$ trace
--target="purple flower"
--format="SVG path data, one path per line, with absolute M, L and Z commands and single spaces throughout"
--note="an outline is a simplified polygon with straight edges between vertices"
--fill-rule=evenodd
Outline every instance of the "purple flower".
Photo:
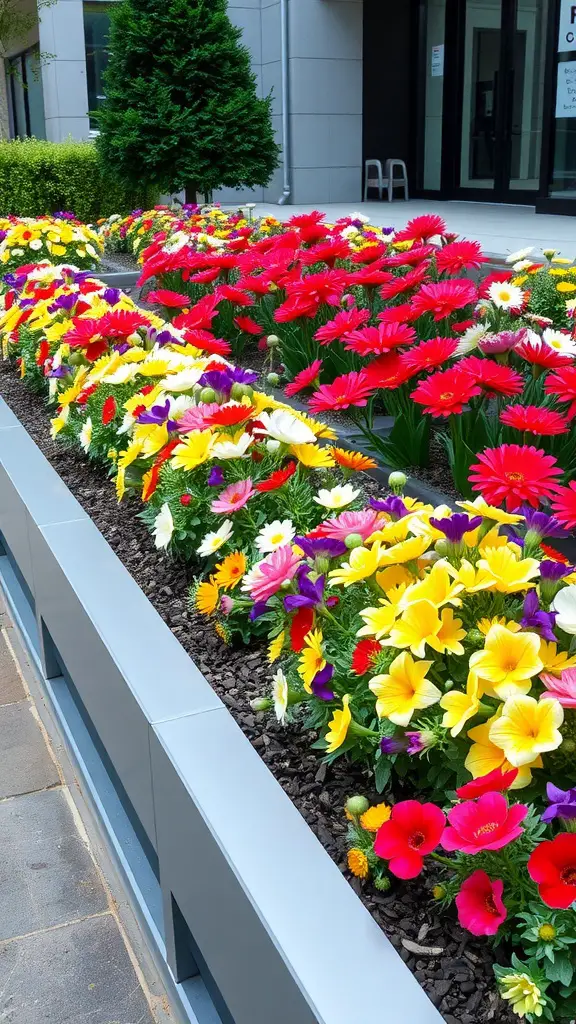
M 483 520 L 482 516 L 469 517 L 466 513 L 454 513 L 451 517 L 441 518 L 443 519 L 430 518 L 430 524 L 436 529 L 443 533 L 449 542 L 455 544 L 460 544 L 465 533 L 475 530 L 482 524 Z
M 405 751 L 410 755 L 419 755 L 427 746 L 421 733 L 417 731 L 407 731 L 405 735 L 408 739 L 408 745 Z
M 324 556 L 330 558 L 340 557 L 348 550 L 344 542 L 338 540 L 327 538 L 310 538 L 302 536 L 296 536 L 293 543 L 302 549 L 306 556 L 313 559 L 317 556 Z
M 79 298 L 78 294 L 67 294 L 58 296 L 48 309 L 48 312 L 52 313 L 62 309 L 62 310 L 71 311 L 76 304 Z
M 71 268 L 67 268 L 70 272 L 72 279 L 75 284 L 80 284 L 92 276 L 92 271 L 75 271 Z
M 1 232 L 0 230 L 0 242 L 4 240 L 7 236 L 7 231 L 2 230 Z
M 268 611 L 267 602 L 261 601 L 259 602 L 255 602 L 253 606 L 250 611 L 249 616 L 250 621 L 254 621 Z
M 107 287 L 104 291 L 102 296 L 104 300 L 112 306 L 117 304 L 120 298 L 120 289 L 111 287 Z
M 404 517 L 408 514 L 408 510 L 405 505 L 402 499 L 398 496 L 391 494 L 385 500 L 381 500 L 370 497 L 369 502 L 370 506 L 375 510 L 388 513 L 394 520 L 398 520 Z
M 17 290 L 20 290 L 25 283 L 27 279 L 25 275 L 14 275 L 13 273 L 9 273 L 4 276 L 3 280 L 8 286 Z
M 138 417 L 137 421 L 142 424 L 162 425 L 166 420 L 170 411 L 170 400 L 166 399 L 165 403 L 151 406 L 150 410 L 142 412 Z
M 54 219 L 69 220 L 75 220 L 76 218 L 75 213 L 68 211 L 60 211 L 53 214 Z
M 317 698 L 328 701 L 334 699 L 334 693 L 328 685 L 332 678 L 334 673 L 334 667 L 328 663 L 324 668 L 317 673 L 312 681 L 312 691 Z
M 383 737 L 380 742 L 380 748 L 382 752 L 387 755 L 393 755 L 402 752 L 406 750 L 406 743 L 389 737 Z
M 548 782 L 546 787 L 547 795 L 550 805 L 542 814 L 542 821 L 549 823 L 556 817 L 564 819 L 572 819 L 576 818 L 576 787 L 565 791 L 561 790 L 552 783 Z
M 540 609 L 538 597 L 534 589 L 527 593 L 523 607 L 523 617 L 521 621 L 522 627 L 536 631 L 545 639 L 554 643 L 556 639 L 553 629 L 556 617 L 556 612 L 546 612 Z
M 525 518 L 525 522 L 527 533 L 531 534 L 532 539 L 538 541 L 545 538 L 564 538 L 568 536 L 568 532 L 559 522 L 555 517 L 534 509 L 528 506 L 522 506 L 519 511 Z
M 566 576 L 576 571 L 576 567 L 552 560 L 544 559 L 540 564 L 540 574 L 542 579 L 551 582 L 557 582 Z
M 71 373 L 71 368 L 65 365 L 61 365 L 50 370 L 47 375 L 48 377 L 57 378 L 63 378 Z
M 207 482 L 208 486 L 214 487 L 223 485 L 225 481 L 223 472 L 222 468 L 218 466 L 214 466 L 211 470 L 209 474 Z
M 207 387 L 211 388 L 216 392 L 229 396 L 232 386 L 234 382 L 227 371 L 215 370 L 204 372 L 199 380 L 199 384 L 203 387 Z
M 319 576 L 315 582 L 310 580 L 309 575 L 310 569 L 306 566 L 302 566 L 297 573 L 298 586 L 300 593 L 287 595 L 284 599 L 284 606 L 286 611 L 291 612 L 300 607 L 315 607 L 323 603 L 325 580 L 325 576 Z
M 253 384 L 258 380 L 259 374 L 253 371 L 244 369 L 237 366 L 229 368 L 228 372 L 233 382 L 243 384 Z

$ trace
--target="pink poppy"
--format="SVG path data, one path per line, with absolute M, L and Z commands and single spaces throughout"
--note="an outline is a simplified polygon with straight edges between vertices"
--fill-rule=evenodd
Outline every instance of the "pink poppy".
M 344 512 L 335 518 L 325 521 L 307 535 L 311 537 L 326 537 L 337 540 L 345 540 L 350 534 L 359 534 L 364 541 L 377 530 L 381 520 L 380 512 L 370 509 Z
M 242 508 L 255 493 L 252 481 L 249 477 L 248 479 L 231 484 L 220 493 L 220 496 L 211 503 L 211 510 L 216 514 L 230 514 Z
M 507 916 L 507 910 L 502 900 L 503 888 L 502 880 L 492 881 L 484 871 L 477 870 L 464 881 L 455 900 L 458 912 L 458 918 L 460 925 L 476 936 L 494 935 Z
M 507 845 L 525 831 L 519 826 L 528 813 L 528 806 L 517 803 L 509 807 L 506 798 L 500 793 L 490 792 L 483 794 L 477 801 L 466 801 L 456 805 L 448 812 L 449 825 L 444 830 L 441 841 L 443 848 L 448 851 L 458 851 L 473 855 L 485 850 L 498 850 Z
M 247 590 L 254 602 L 265 602 L 280 589 L 283 583 L 293 578 L 302 561 L 300 556 L 295 554 L 290 543 L 277 548 L 247 574 L 242 589 Z
M 220 406 L 216 403 L 207 403 L 189 408 L 177 422 L 177 429 L 179 433 L 189 433 L 196 430 L 201 430 L 205 429 L 207 419 L 213 414 L 219 410 Z
M 540 677 L 548 692 L 542 695 L 540 699 L 556 698 L 564 708 L 576 708 L 576 669 L 572 668 L 562 671 L 560 677 L 554 675 L 549 673 L 543 673 Z

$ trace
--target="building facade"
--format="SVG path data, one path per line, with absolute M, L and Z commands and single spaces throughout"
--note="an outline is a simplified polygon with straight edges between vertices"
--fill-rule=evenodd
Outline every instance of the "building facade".
M 291 203 L 360 202 L 365 158 L 401 158 L 408 166 L 412 196 L 528 204 L 544 212 L 576 213 L 576 4 L 565 0 L 229 0 L 229 12 L 251 53 L 260 95 L 272 94 L 274 128 L 283 147 L 283 162 L 267 187 L 247 194 L 225 190 L 218 199 L 276 202 L 282 196 Z M 103 99 L 102 75 L 106 60 L 110 0 L 58 0 L 40 9 L 38 29 L 26 40 L 14 41 L 7 55 L 7 104 L 10 133 L 53 139 L 90 137 L 90 114 Z

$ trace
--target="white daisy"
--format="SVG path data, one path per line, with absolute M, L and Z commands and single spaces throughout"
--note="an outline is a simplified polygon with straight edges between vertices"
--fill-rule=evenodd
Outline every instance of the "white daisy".
M 153 532 L 156 548 L 160 549 L 168 547 L 174 531 L 174 524 L 172 515 L 168 504 L 164 502 L 154 522 Z
M 168 376 L 160 381 L 160 385 L 164 390 L 172 392 L 186 392 L 191 390 L 198 381 L 202 375 L 202 370 L 198 368 L 188 368 Z
M 515 273 L 519 273 L 533 266 L 533 261 L 529 259 L 519 261 L 513 265 L 513 269 Z
M 79 438 L 81 446 L 84 452 L 88 453 L 92 437 L 92 433 L 93 427 L 91 417 L 88 417 L 80 432 Z
M 576 585 L 571 584 L 561 589 L 555 597 L 552 603 L 552 609 L 557 613 L 556 626 L 565 632 L 571 635 L 576 635 Z
M 461 336 L 454 354 L 457 356 L 465 355 L 477 348 L 479 343 L 486 335 L 489 331 L 488 325 L 483 323 L 479 323 L 468 328 Z
M 29 243 L 29 248 L 35 251 L 39 251 L 43 245 L 43 241 L 40 239 L 32 239 Z
M 359 495 L 361 491 L 355 489 L 349 484 L 338 485 L 329 490 L 327 489 L 321 489 L 318 494 L 313 500 L 317 503 L 329 509 L 339 509 L 346 506 L 356 499 Z
M 276 520 L 269 524 L 266 524 L 260 531 L 255 540 L 255 545 L 262 554 L 268 554 L 280 547 L 290 543 L 293 539 L 295 535 L 295 529 L 291 520 L 287 519 L 282 521 Z
M 358 221 L 364 224 L 370 222 L 370 218 L 360 212 L 356 211 L 350 214 L 350 219 L 353 221 Z
M 506 282 L 493 282 L 490 286 L 488 291 L 489 297 L 496 307 L 504 309 L 510 309 L 521 308 L 524 303 L 524 294 L 520 287 Z
M 548 328 L 543 331 L 543 339 L 546 344 L 558 352 L 563 354 L 570 355 L 576 354 L 576 343 L 568 333 Z
M 217 531 L 211 532 L 205 535 L 197 551 L 200 556 L 207 557 L 219 550 L 230 538 L 233 532 L 233 524 L 231 520 L 226 519 L 218 529 Z
M 263 427 L 254 433 L 263 433 L 274 439 L 286 444 L 302 444 L 315 442 L 316 438 L 310 427 L 298 419 L 291 413 L 284 409 L 276 409 L 272 413 L 262 412 L 258 418 Z
M 278 669 L 272 679 L 272 697 L 274 704 L 274 709 L 278 722 L 284 725 L 288 702 L 288 681 L 282 669 Z
M 505 262 L 509 264 L 514 264 L 520 261 L 527 259 L 534 251 L 534 246 L 529 246 L 514 252 L 507 256 Z

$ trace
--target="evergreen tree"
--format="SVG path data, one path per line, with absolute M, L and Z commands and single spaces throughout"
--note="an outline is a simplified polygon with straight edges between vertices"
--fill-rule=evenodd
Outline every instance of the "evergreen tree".
M 278 147 L 274 140 L 270 114 L 271 98 L 258 99 L 248 51 L 240 42 L 241 30 L 233 26 L 228 18 L 226 0 L 123 0 L 113 6 L 109 62 L 105 77 L 106 99 L 97 115 L 99 131 L 98 147 L 111 174 L 140 186 L 156 185 L 162 193 L 187 189 L 187 199 L 197 191 L 207 196 L 217 187 L 249 187 L 267 184 L 278 162 Z

